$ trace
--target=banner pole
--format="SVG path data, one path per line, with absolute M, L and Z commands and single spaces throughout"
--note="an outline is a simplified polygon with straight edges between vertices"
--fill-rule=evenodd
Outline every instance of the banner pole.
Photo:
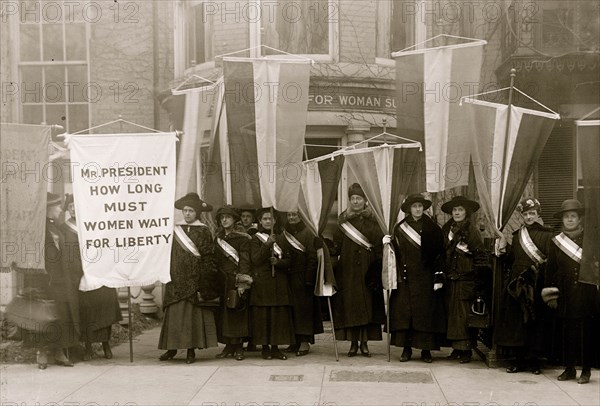
M 501 190 L 502 196 L 506 183 L 506 169 L 509 139 L 510 134 L 511 116 L 511 111 L 513 95 L 515 76 L 516 78 L 516 69 L 512 68 L 510 72 L 510 83 L 508 100 L 508 104 L 504 145 L 503 158 L 502 156 L 501 179 Z M 500 209 L 496 220 L 498 229 L 502 231 L 503 215 L 502 213 L 503 209 L 503 198 L 501 198 L 500 203 Z
M 270 210 L 272 222 L 271 230 L 271 236 L 274 236 L 274 232 L 275 220 L 274 214 L 273 207 L 271 207 Z M 271 272 L 273 279 L 275 276 L 275 270 L 274 265 L 275 264 L 271 263 Z M 272 257 L 274 257 L 274 249 L 272 245 L 271 250 Z
M 339 362 L 339 357 L 336 338 L 335 335 L 335 331 L 334 322 L 331 304 L 331 300 L 330 302 L 331 297 L 329 296 L 328 295 L 327 299 L 329 314 L 331 323 L 333 342 L 334 342 L 334 346 L 336 361 Z
M 131 291 L 130 287 L 127 287 L 128 295 L 128 328 L 129 344 L 130 362 L 133 363 L 133 351 L 132 330 L 132 316 L 131 295 Z
M 391 362 L 391 354 L 390 333 L 390 290 L 386 288 L 387 298 L 387 324 L 386 328 L 387 332 L 387 348 L 388 362 Z

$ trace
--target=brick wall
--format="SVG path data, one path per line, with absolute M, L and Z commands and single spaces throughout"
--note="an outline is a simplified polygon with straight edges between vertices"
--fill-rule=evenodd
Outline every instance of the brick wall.
M 352 62 L 370 64 L 375 62 L 376 44 L 376 0 L 363 0 L 359 1 L 351 0 L 339 0 L 339 8 L 338 12 L 339 24 L 339 32 L 340 62 Z

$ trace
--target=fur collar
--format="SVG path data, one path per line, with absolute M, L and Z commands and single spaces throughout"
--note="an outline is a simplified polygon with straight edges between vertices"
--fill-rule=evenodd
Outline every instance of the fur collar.
M 366 208 L 359 212 L 350 212 L 347 210 L 341 213 L 339 217 L 338 216 L 339 223 L 343 223 L 351 220 L 355 218 L 371 219 L 373 216 L 373 214 L 371 209 L 368 205 Z
M 251 239 L 250 235 L 244 232 L 237 230 L 233 230 L 228 234 L 227 238 L 237 237 L 241 237 L 247 239 Z M 217 233 L 217 237 L 222 239 L 226 237 L 225 230 L 221 227 Z

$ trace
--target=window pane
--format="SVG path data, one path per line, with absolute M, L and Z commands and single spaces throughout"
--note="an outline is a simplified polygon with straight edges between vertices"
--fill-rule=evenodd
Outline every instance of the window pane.
M 85 93 L 86 86 L 88 82 L 87 77 L 87 66 L 82 65 L 80 66 L 69 66 L 67 69 L 67 82 L 70 82 L 69 87 L 65 86 L 65 90 L 67 94 L 68 102 L 87 102 L 88 100 L 87 96 Z
M 44 89 L 45 101 L 48 103 L 55 103 L 59 102 L 64 103 L 65 101 L 65 80 L 64 73 L 65 69 L 64 66 L 50 66 L 45 68 L 45 80 Z
M 28 124 L 39 124 L 43 122 L 43 107 L 40 105 L 23 105 L 23 123 Z
M 275 17 L 273 22 L 268 18 L 262 18 L 263 44 L 286 52 L 298 54 L 329 54 L 329 20 L 331 19 L 328 0 L 299 1 L 295 0 L 279 0 L 275 7 Z M 278 52 L 265 50 L 265 54 L 278 54 Z
M 66 56 L 67 60 L 86 60 L 86 44 L 87 42 L 85 26 L 84 24 L 65 24 L 66 34 L 66 45 L 67 43 L 66 52 Z
M 70 104 L 69 109 L 68 132 L 72 133 L 83 130 L 89 128 L 88 113 L 88 104 L 76 105 Z
M 392 4 L 391 42 L 391 52 L 395 52 L 406 48 L 415 44 L 414 35 L 415 28 L 414 23 L 414 14 L 411 12 L 406 12 L 411 8 L 407 8 L 402 0 L 394 0 Z
M 62 32 L 63 28 L 62 24 L 43 24 L 43 60 L 48 61 L 64 61 L 63 50 L 63 34 Z
M 22 103 L 42 103 L 42 90 L 43 86 L 42 79 L 42 67 L 21 67 L 21 87 Z
M 67 131 L 66 112 L 66 106 L 63 104 L 52 104 L 46 106 L 46 124 L 51 125 L 55 124 L 63 126 Z
M 40 61 L 40 47 L 39 24 L 20 24 L 20 55 L 21 61 Z

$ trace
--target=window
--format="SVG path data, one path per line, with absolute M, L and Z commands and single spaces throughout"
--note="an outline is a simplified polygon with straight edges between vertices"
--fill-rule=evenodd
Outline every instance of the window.
M 29 14 L 19 21 L 19 82 L 21 86 L 21 122 L 31 124 L 55 124 L 63 126 L 67 132 L 73 133 L 89 127 L 89 107 L 90 93 L 94 90 L 89 81 L 88 60 L 88 28 L 81 13 L 69 14 L 65 12 L 49 18 L 44 15 Z
M 422 19 L 422 7 L 424 7 L 421 1 L 391 0 L 382 0 L 377 2 L 377 7 L 376 48 L 377 52 L 376 54 L 379 63 L 390 64 L 391 54 L 398 51 L 403 50 L 424 40 L 425 32 L 425 25 Z
M 338 18 L 339 12 L 338 0 L 279 0 L 275 1 L 267 0 L 249 0 L 249 9 L 248 20 L 250 24 L 251 48 L 263 45 L 292 54 L 309 55 L 312 59 L 323 60 L 332 60 L 337 59 L 338 48 L 337 43 Z M 264 47 L 258 49 L 250 56 L 276 55 L 281 53 Z

